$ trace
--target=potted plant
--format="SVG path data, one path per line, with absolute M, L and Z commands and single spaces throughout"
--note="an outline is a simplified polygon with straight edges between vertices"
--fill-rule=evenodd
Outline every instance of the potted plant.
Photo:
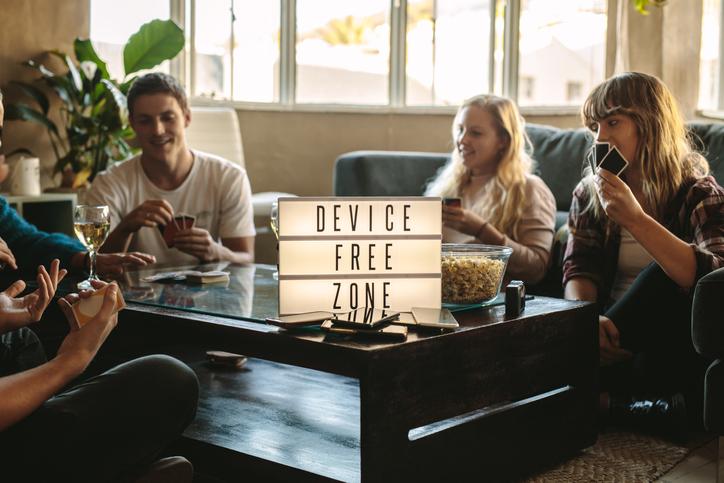
M 56 160 L 55 171 L 63 174 L 63 186 L 77 188 L 90 181 L 111 162 L 126 158 L 134 152 L 128 142 L 134 136 L 127 118 L 126 94 L 138 71 L 152 68 L 165 60 L 173 59 L 184 46 L 184 32 L 171 20 L 154 20 L 145 24 L 129 38 L 123 49 L 124 78 L 120 81 L 111 78 L 105 62 L 99 58 L 90 40 L 77 38 L 74 42 L 74 51 L 77 64 L 67 54 L 51 50 L 50 55 L 61 60 L 65 70 L 59 74 L 32 59 L 23 63 L 41 76 L 32 83 L 12 82 L 22 92 L 24 100 L 6 105 L 5 119 L 28 121 L 42 124 L 47 130 Z M 60 100 L 59 124 L 51 120 L 51 103 L 43 86 L 49 88 Z

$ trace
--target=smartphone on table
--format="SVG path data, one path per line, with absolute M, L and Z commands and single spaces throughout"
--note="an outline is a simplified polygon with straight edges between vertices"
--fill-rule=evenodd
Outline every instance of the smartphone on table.
M 352 335 L 372 339 L 381 339 L 399 341 L 405 341 L 407 338 L 408 330 L 406 326 L 396 325 L 389 325 L 373 330 L 366 329 L 362 330 L 358 329 L 339 326 L 331 320 L 327 320 L 322 323 L 321 328 L 328 332 L 343 335 Z
M 303 327 L 319 325 L 324 321 L 333 318 L 334 314 L 331 312 L 323 311 L 314 311 L 305 313 L 266 318 L 265 320 L 267 324 L 273 325 L 287 329 L 299 327 Z
M 362 307 L 343 314 L 337 314 L 331 320 L 335 327 L 343 327 L 362 330 L 373 330 L 378 329 L 387 325 L 394 320 L 398 318 L 399 312 L 388 311 L 367 307 Z

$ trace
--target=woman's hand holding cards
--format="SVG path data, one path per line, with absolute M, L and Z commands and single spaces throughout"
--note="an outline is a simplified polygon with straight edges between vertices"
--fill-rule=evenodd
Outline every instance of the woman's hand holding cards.
M 71 294 L 59 300 L 59 305 L 69 322 L 71 329 L 58 350 L 56 358 L 63 358 L 75 374 L 82 373 L 95 355 L 117 323 L 117 301 L 120 290 L 115 283 L 109 284 L 98 281 L 92 281 L 95 291 L 84 291 L 78 294 Z M 72 305 L 78 304 L 81 300 L 91 298 L 95 292 L 106 288 L 100 309 L 84 326 L 78 327 Z
M 640 218 L 645 215 L 644 211 L 628 185 L 620 178 L 616 175 L 604 169 L 600 169 L 597 174 L 595 182 L 596 190 L 604 210 L 609 217 L 615 222 L 623 227 L 628 229 L 633 224 L 637 223 Z
M 51 263 L 50 271 L 46 270 L 44 266 L 39 266 L 37 278 L 38 289 L 30 294 L 23 297 L 17 297 L 26 287 L 25 281 L 19 280 L 15 282 L 3 292 L 0 292 L 0 313 L 4 321 L 18 327 L 24 326 L 30 323 L 39 321 L 42 315 L 55 294 L 58 284 L 68 272 L 64 269 L 59 269 L 59 259 L 54 259 Z

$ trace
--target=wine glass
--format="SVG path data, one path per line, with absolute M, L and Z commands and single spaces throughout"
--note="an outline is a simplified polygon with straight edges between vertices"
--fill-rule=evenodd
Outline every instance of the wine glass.
M 79 289 L 92 289 L 91 281 L 96 280 L 100 280 L 95 271 L 97 251 L 105 241 L 108 235 L 110 227 L 110 218 L 109 207 L 105 205 L 79 205 L 75 207 L 74 218 L 74 230 L 81 243 L 87 247 L 90 259 L 89 278 L 77 284 Z
M 278 202 L 274 201 L 271 206 L 270 217 L 270 227 L 276 238 L 278 240 L 279 236 L 278 229 L 279 229 L 278 208 Z
M 277 269 L 272 275 L 273 279 L 278 280 L 278 252 L 279 246 L 278 242 L 279 236 L 279 221 L 278 202 L 274 201 L 271 206 L 270 217 L 270 225 L 271 229 L 275 236 L 277 240 L 276 248 L 277 252 Z

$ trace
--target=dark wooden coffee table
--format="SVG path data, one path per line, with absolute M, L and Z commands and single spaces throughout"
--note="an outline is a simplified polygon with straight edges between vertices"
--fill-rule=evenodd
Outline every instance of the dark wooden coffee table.
M 248 320 L 259 318 L 260 313 L 216 315 L 195 296 L 195 307 L 172 307 L 160 300 L 150 303 L 128 297 L 129 309 L 122 313 L 115 346 L 137 354 L 164 349 L 185 359 L 198 373 L 203 389 L 196 421 L 188 428 L 178 448 L 192 458 L 199 472 L 230 480 L 254 478 L 365 481 L 424 479 L 508 479 L 563 458 L 595 443 L 598 369 L 597 316 L 593 304 L 540 297 L 530 301 L 521 316 L 509 319 L 500 306 L 455 313 L 461 327 L 453 332 L 411 332 L 406 342 L 390 343 L 369 342 L 310 329 L 291 332 Z M 253 357 L 243 371 L 216 370 L 204 362 L 204 349 L 228 350 Z M 273 285 L 268 268 L 258 267 L 254 275 L 254 299 Z

